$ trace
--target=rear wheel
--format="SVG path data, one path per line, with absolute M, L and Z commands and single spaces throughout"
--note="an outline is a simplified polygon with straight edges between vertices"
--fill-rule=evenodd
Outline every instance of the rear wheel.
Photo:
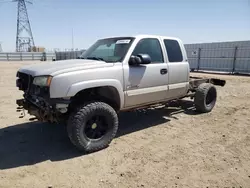
M 205 113 L 209 112 L 214 108 L 217 98 L 217 92 L 215 86 L 209 83 L 204 83 L 200 85 L 199 86 L 195 94 L 194 101 L 196 109 L 199 112 Z
M 115 136 L 118 128 L 118 119 L 117 114 L 113 108 L 107 104 L 102 102 L 91 102 L 79 107 L 76 111 L 71 114 L 68 123 L 67 128 L 69 137 L 72 143 L 80 150 L 86 152 L 92 152 L 103 149 L 103 148 L 107 147 L 112 140 Z

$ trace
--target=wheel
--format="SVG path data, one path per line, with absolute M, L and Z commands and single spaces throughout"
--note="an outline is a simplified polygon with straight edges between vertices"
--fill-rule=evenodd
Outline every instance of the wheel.
M 74 112 L 73 111 L 68 120 L 67 127 L 68 135 L 71 141 L 79 150 L 87 153 L 97 151 L 106 148 L 115 136 L 117 132 L 118 128 L 118 118 L 117 114 L 113 108 L 109 105 L 105 103 L 101 102 L 91 102 L 81 106 Z
M 215 86 L 209 83 L 204 83 L 200 85 L 196 91 L 194 98 L 194 102 L 196 109 L 196 111 L 204 113 L 210 112 L 214 107 L 217 99 L 217 92 Z

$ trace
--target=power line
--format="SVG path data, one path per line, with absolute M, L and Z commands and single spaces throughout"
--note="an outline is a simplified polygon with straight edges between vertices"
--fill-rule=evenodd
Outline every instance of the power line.
M 0 0 L 0 3 L 4 3 L 13 2 L 12 0 Z
M 0 5 L 1 7 L 4 3 L 8 3 L 13 1 L 11 0 L 1 0 L 3 1 L 0 0 Z

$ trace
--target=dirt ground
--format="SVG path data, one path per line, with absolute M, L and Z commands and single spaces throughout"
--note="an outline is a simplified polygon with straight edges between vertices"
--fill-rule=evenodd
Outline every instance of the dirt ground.
M 201 74 L 205 76 L 211 76 L 226 79 L 227 83 L 225 87 L 218 87 L 218 100 L 215 108 L 211 113 L 203 114 L 196 114 L 190 101 L 183 101 L 180 107 L 174 107 L 167 109 L 162 108 L 143 112 L 129 112 L 120 114 L 120 126 L 118 134 L 109 147 L 101 151 L 87 155 L 81 155 L 71 144 L 66 134 L 65 127 L 59 125 L 53 126 L 36 122 L 28 122 L 29 116 L 19 120 L 15 100 L 22 96 L 15 86 L 15 75 L 19 67 L 28 63 L 8 63 L 0 62 L 0 174 L 0 187 L 44 188 L 49 187 L 57 188 L 66 187 L 102 187 L 106 188 L 119 187 L 155 187 L 159 188 L 168 187 L 213 188 L 220 187 L 250 188 L 250 77 L 244 76 L 238 76 Z

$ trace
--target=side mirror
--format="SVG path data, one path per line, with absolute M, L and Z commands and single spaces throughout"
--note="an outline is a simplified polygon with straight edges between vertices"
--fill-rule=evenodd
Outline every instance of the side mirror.
M 135 65 L 145 64 L 149 64 L 151 63 L 151 59 L 149 55 L 147 54 L 139 54 L 135 56 L 131 56 L 129 61 L 129 65 L 133 65 L 137 66 Z

